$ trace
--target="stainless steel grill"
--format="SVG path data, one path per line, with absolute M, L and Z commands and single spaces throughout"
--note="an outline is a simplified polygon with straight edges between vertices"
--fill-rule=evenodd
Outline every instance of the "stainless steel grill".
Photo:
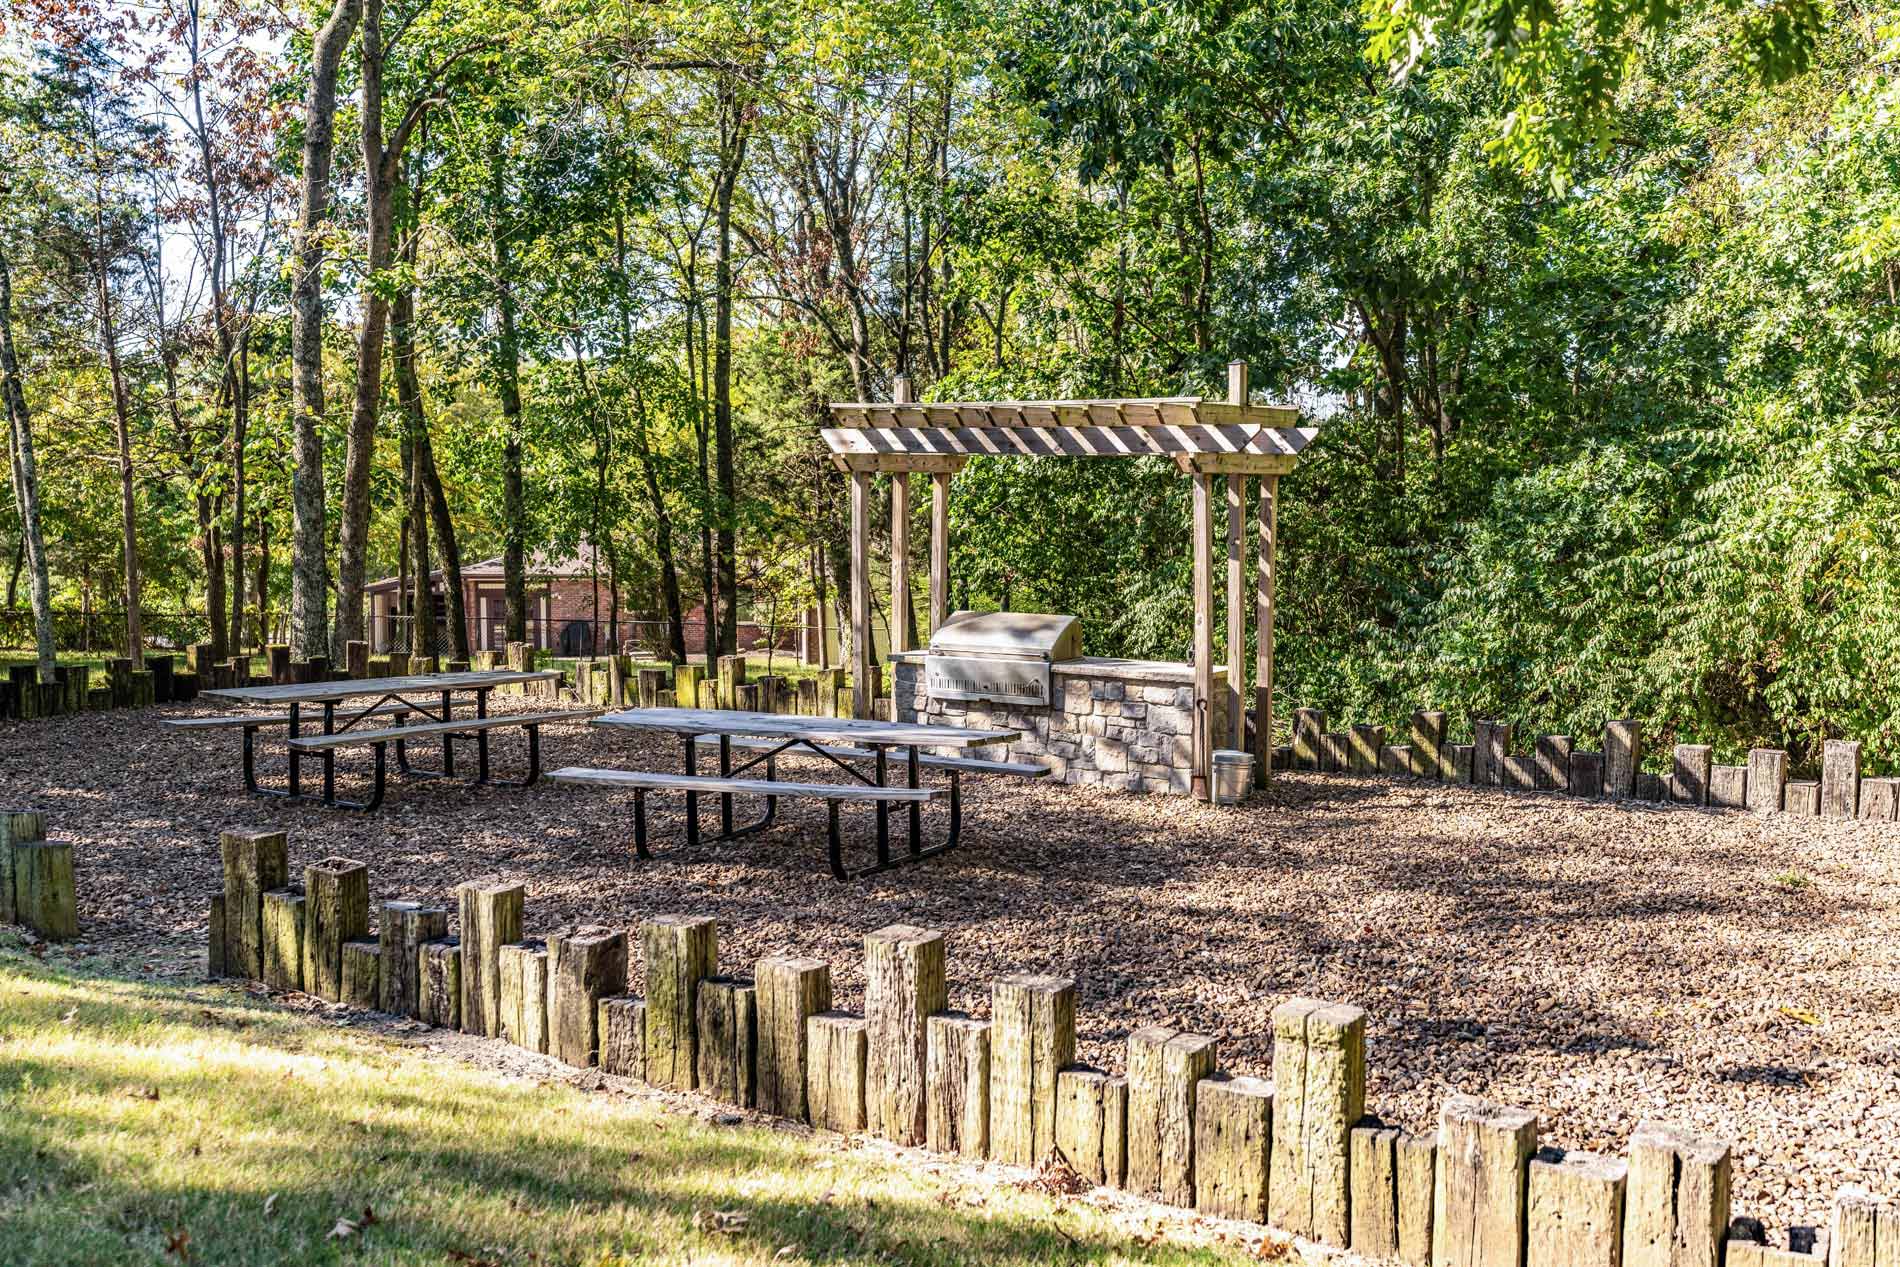
M 984 613 L 960 611 L 951 615 L 932 637 L 925 661 L 926 690 L 931 698 L 1046 705 L 1051 702 L 1052 664 L 1079 657 L 1081 651 L 1080 622 L 1072 615 L 1008 612 Z

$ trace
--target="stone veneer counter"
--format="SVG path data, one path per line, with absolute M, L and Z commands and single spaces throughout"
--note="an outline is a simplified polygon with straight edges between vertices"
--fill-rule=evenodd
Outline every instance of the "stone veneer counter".
M 1010 756 L 1040 761 L 1051 768 L 1051 777 L 1067 783 L 1097 783 L 1119 790 L 1187 795 L 1191 790 L 1193 667 L 1187 664 L 1090 657 L 1055 662 L 1052 666 L 1052 703 L 1047 706 L 972 700 L 930 700 L 924 687 L 924 652 L 900 652 L 889 656 L 897 721 L 1014 729 L 1023 735 L 1009 750 Z M 1216 666 L 1213 726 L 1219 748 L 1226 715 L 1224 666 Z

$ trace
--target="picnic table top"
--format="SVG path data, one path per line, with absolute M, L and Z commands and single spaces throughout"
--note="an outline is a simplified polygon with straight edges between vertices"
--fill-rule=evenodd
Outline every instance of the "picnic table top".
M 900 744 L 933 747 L 971 748 L 1009 742 L 1021 737 L 1016 730 L 983 730 L 936 725 L 739 711 L 686 708 L 637 708 L 596 717 L 592 724 L 691 735 L 721 735 L 889 745 Z
M 424 674 L 326 682 L 201 690 L 199 696 L 247 704 L 275 704 L 335 702 L 357 697 L 481 690 L 512 684 L 560 679 L 559 670 L 532 671 L 486 670 L 457 673 Z

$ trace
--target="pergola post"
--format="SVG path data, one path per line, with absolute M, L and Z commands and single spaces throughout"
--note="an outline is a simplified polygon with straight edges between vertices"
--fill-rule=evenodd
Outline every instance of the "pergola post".
M 1197 799 L 1210 799 L 1211 750 L 1212 644 L 1213 591 L 1211 547 L 1212 517 L 1212 475 L 1197 471 L 1193 476 L 1192 496 L 1194 633 L 1193 660 L 1194 683 L 1192 719 L 1193 765 L 1191 788 Z
M 1246 606 L 1244 588 L 1245 555 L 1244 549 L 1245 496 L 1246 476 L 1235 474 L 1225 478 L 1226 506 L 1226 611 L 1228 735 L 1227 746 L 1236 750 L 1245 748 L 1245 715 L 1244 694 L 1247 677 L 1245 659 Z
M 872 612 L 869 570 L 870 506 L 873 476 L 871 472 L 859 470 L 851 473 L 850 529 L 851 533 L 851 612 L 852 622 L 850 659 L 853 712 L 859 718 L 869 717 L 872 711 L 870 687 L 872 652 L 871 642 Z
M 889 648 L 894 652 L 909 650 L 908 636 L 911 601 L 909 544 L 910 495 L 908 471 L 896 470 L 891 473 L 891 587 Z
M 929 607 L 930 629 L 933 635 L 942 625 L 948 615 L 949 577 L 948 499 L 951 477 L 950 473 L 938 471 L 931 474 L 930 552 L 929 557 Z
M 1273 689 L 1278 476 L 1266 475 L 1260 479 L 1258 517 L 1258 555 L 1256 575 L 1256 609 L 1257 643 L 1255 665 L 1255 759 L 1262 783 L 1271 782 L 1273 742 Z

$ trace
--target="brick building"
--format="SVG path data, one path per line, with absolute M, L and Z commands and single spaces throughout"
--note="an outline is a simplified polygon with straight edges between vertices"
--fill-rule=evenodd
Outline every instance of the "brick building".
M 663 652 L 666 640 L 664 623 L 655 612 L 631 609 L 623 600 L 616 627 L 604 562 L 597 581 L 591 555 L 585 548 L 575 557 L 558 557 L 537 551 L 525 563 L 528 606 L 526 640 L 545 651 L 564 656 L 604 655 L 617 634 L 620 652 L 651 656 Z M 502 558 L 496 557 L 462 567 L 464 605 L 470 622 L 469 643 L 473 650 L 501 650 L 506 642 L 506 599 Z M 375 654 L 410 645 L 410 620 L 398 577 L 391 576 L 365 586 L 370 606 L 370 640 Z M 818 654 L 811 613 L 786 617 L 774 640 L 780 652 L 815 664 Z M 446 657 L 452 650 L 443 574 L 440 568 L 431 573 L 435 596 L 435 651 Z M 704 608 L 694 605 L 682 619 L 688 654 L 697 655 L 704 645 Z M 740 649 L 747 652 L 765 647 L 768 630 L 743 619 L 739 628 Z

